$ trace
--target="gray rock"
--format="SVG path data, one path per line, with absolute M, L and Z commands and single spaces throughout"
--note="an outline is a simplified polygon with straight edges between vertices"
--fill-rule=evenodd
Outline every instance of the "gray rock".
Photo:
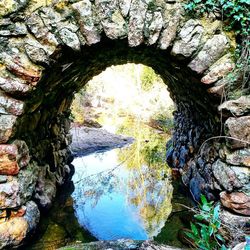
M 35 46 L 27 43 L 26 45 L 25 43 L 25 49 L 26 53 L 31 60 L 32 61 L 35 63 L 41 64 L 49 64 L 49 58 L 46 51 L 45 52 L 44 48 L 38 47 Z
M 235 138 L 233 139 L 228 140 L 228 145 L 233 149 L 248 147 L 250 144 L 250 116 L 246 116 L 242 117 L 236 118 L 231 117 L 227 119 L 224 126 L 225 126 L 225 134 L 230 137 Z
M 250 149 L 246 148 L 247 149 L 242 149 L 231 152 L 227 151 L 225 153 L 225 159 L 227 163 L 232 165 L 239 166 L 250 167 Z
M 40 216 L 40 212 L 38 208 L 38 207 L 34 201 L 30 201 L 25 204 L 26 208 L 26 212 L 24 216 L 24 218 L 28 223 L 28 232 L 34 231 L 36 229 L 37 225 L 39 222 Z
M 10 21 L 9 23 L 3 23 L 3 21 L 0 21 L 0 36 L 7 36 L 5 37 L 12 36 L 22 36 L 27 34 L 27 29 L 24 23 L 14 23 Z
M 202 36 L 205 29 L 201 26 L 200 21 L 191 19 L 184 24 L 177 37 L 178 40 L 175 41 L 172 49 L 171 53 L 175 56 L 181 55 L 185 57 L 189 57 L 198 49 L 200 42 Z
M 232 59 L 231 58 L 232 55 L 231 54 L 227 54 L 221 58 L 216 62 L 208 69 L 208 73 L 201 79 L 201 83 L 202 82 L 206 84 L 211 84 L 224 77 L 230 72 L 234 69 L 235 65 Z
M 167 49 L 174 39 L 175 39 L 177 30 L 180 23 L 182 19 L 182 15 L 184 14 L 184 10 L 182 4 L 180 3 L 176 3 L 172 4 L 165 4 L 165 7 L 162 15 L 163 17 L 163 29 L 160 36 L 158 44 L 160 49 Z
M 6 143 L 9 139 L 14 133 L 15 132 L 14 127 L 15 121 L 16 123 L 17 116 L 13 115 L 5 115 L 1 114 L 0 117 L 0 143 Z
M 100 16 L 101 23 L 104 31 L 107 37 L 111 39 L 125 38 L 127 35 L 127 24 L 125 20 L 120 11 L 119 7 L 118 0 L 113 1 L 113 0 L 106 1 L 101 0 L 97 0 L 95 3 L 97 8 L 98 16 Z
M 0 114 L 10 114 L 14 115 L 19 116 L 23 113 L 24 109 L 24 102 L 19 100 L 17 100 L 4 94 L 0 92 Z
M 244 179 L 242 184 L 239 172 L 237 175 L 235 172 L 232 168 L 225 163 L 219 160 L 217 160 L 212 166 L 212 168 L 213 174 L 217 181 L 224 189 L 228 191 L 232 191 L 235 188 L 240 188 L 245 184 Z
M 95 20 L 93 10 L 93 6 L 89 0 L 85 0 L 72 4 L 72 7 L 78 17 L 78 22 L 80 26 L 80 30 L 82 34 L 86 40 L 86 43 L 89 45 L 97 43 L 100 41 L 101 37 L 100 35 L 101 31 L 100 27 L 98 27 L 97 22 L 97 20 Z
M 139 45 L 144 41 L 143 36 L 143 31 L 145 19 L 146 14 L 149 0 L 144 1 L 142 0 L 135 0 L 133 1 L 132 1 L 130 10 L 129 15 L 129 23 L 128 40 L 129 46 L 134 47 Z
M 133 0 L 118 0 L 120 9 L 121 11 L 121 15 L 122 13 L 123 17 L 127 17 L 128 14 L 130 9 L 131 1 Z
M 219 35 L 214 35 L 212 38 L 207 41 L 202 49 L 194 59 L 189 63 L 188 67 L 189 67 L 194 71 L 200 74 L 202 73 L 215 62 L 221 57 L 227 48 L 229 48 L 228 41 L 226 36 L 222 34 L 217 34 Z
M 81 44 L 77 35 L 68 29 L 67 28 L 63 28 L 59 31 L 59 35 L 65 45 L 67 45 L 67 46 L 72 48 L 73 50 L 80 51 L 80 48 Z
M 163 26 L 163 20 L 162 16 L 161 11 L 148 11 L 146 14 L 145 24 L 144 29 L 144 34 L 145 40 L 148 45 L 151 45 L 157 42 L 158 39 L 162 28 Z
M 241 97 L 235 100 L 230 100 L 223 103 L 218 107 L 219 112 L 222 112 L 223 115 L 232 116 L 237 116 L 248 115 L 250 112 L 250 96 L 241 96 Z

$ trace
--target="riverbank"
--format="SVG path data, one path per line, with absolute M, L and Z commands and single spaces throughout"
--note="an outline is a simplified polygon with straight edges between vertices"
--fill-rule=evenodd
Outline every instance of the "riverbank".
M 72 136 L 72 142 L 70 146 L 70 148 L 73 154 L 73 156 L 84 156 L 95 152 L 106 151 L 115 148 L 119 148 L 123 147 L 128 144 L 134 143 L 134 139 L 132 137 L 128 137 L 111 133 L 104 129 L 98 128 L 94 128 L 83 126 L 75 126 L 71 128 L 70 132 Z

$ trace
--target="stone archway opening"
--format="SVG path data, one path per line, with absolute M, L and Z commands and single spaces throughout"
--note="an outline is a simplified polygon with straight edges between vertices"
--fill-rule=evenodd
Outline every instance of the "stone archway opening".
M 0 33 L 1 43 L 0 47 L 1 71 L 0 80 L 1 96 L 0 111 L 0 152 L 1 160 L 0 207 L 3 220 L 0 225 L 0 235 L 1 247 L 18 245 L 30 230 L 34 229 L 39 218 L 39 207 L 48 208 L 53 200 L 53 191 L 64 182 L 65 178 L 70 171 L 69 164 L 72 159 L 68 147 L 71 140 L 68 132 L 70 127 L 70 106 L 75 92 L 79 91 L 89 80 L 109 66 L 127 63 L 140 63 L 152 67 L 166 83 L 177 108 L 174 116 L 175 126 L 172 141 L 167 154 L 167 161 L 174 168 L 180 169 L 183 182 L 188 185 L 195 199 L 199 200 L 200 194 L 204 193 L 209 199 L 217 199 L 219 194 L 225 190 L 223 199 L 234 199 L 229 194 L 236 188 L 246 201 L 250 197 L 241 192 L 250 180 L 240 180 L 236 170 L 233 174 L 235 181 L 229 184 L 221 182 L 221 172 L 229 178 L 226 166 L 231 161 L 224 155 L 218 153 L 224 144 L 210 143 L 200 149 L 206 139 L 220 134 L 220 129 L 226 120 L 227 135 L 238 138 L 229 148 L 237 155 L 239 149 L 249 146 L 249 135 L 248 131 L 249 119 L 247 107 L 242 111 L 230 109 L 236 118 L 226 116 L 222 123 L 217 110 L 227 82 L 226 77 L 234 66 L 232 55 L 234 48 L 234 39 L 222 30 L 220 21 L 214 19 L 208 20 L 192 19 L 186 16 L 181 3 L 130 1 L 93 1 L 83 0 L 72 3 L 67 1 L 59 1 L 47 7 L 41 7 L 36 10 L 22 2 L 13 5 L 0 12 L 2 16 L 1 27 L 4 31 Z M 17 224 L 21 225 L 23 234 L 17 237 L 14 230 Z M 249 208 L 239 212 L 235 207 L 229 207 L 240 213 L 249 215 Z M 237 133 L 236 126 L 241 126 L 242 133 Z M 227 111 L 227 106 L 220 109 Z M 239 162 L 245 166 L 249 163 Z M 225 201 L 224 206 L 229 206 Z

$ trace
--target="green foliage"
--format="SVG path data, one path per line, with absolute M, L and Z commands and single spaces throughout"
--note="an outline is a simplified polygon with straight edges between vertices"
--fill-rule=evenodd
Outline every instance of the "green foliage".
M 194 13 L 198 15 L 208 13 L 220 13 L 222 18 L 228 25 L 228 29 L 234 29 L 237 34 L 243 37 L 249 36 L 250 32 L 250 17 L 249 12 L 250 4 L 250 0 L 188 0 L 188 3 L 184 6 L 186 10 L 192 14 Z
M 221 226 L 221 222 L 219 216 L 220 204 L 214 205 L 213 201 L 209 202 L 203 194 L 201 197 L 201 203 L 199 206 L 199 211 L 194 216 L 197 222 L 193 223 L 191 221 L 191 232 L 186 232 L 186 234 L 194 243 L 197 248 L 204 250 L 218 249 L 223 250 L 228 249 L 223 244 L 225 240 L 224 240 L 219 231 Z
M 158 82 L 162 82 L 162 80 L 159 75 L 156 74 L 152 68 L 148 67 L 144 67 L 143 66 L 142 71 L 140 76 L 142 89 L 145 91 L 150 91 L 153 86 L 154 83 Z

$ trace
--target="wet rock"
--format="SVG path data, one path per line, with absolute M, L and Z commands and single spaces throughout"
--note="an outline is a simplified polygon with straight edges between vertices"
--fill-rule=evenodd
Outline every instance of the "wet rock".
M 56 192 L 56 177 L 50 172 L 48 164 L 47 166 L 39 167 L 41 168 L 39 174 L 37 184 L 36 182 L 35 194 L 34 198 L 36 199 L 38 204 L 43 208 L 45 209 L 49 209 L 51 207 L 53 199 L 55 198 Z
M 14 133 L 14 125 L 16 121 L 17 117 L 18 116 L 12 115 L 0 115 L 0 143 L 6 143 L 9 139 Z
M 231 167 L 226 164 L 218 159 L 212 166 L 213 175 L 221 186 L 228 191 L 232 191 L 235 188 L 240 188 L 246 183 L 241 183 L 241 181 Z
M 178 40 L 175 41 L 172 49 L 171 53 L 175 56 L 181 55 L 185 57 L 190 57 L 198 48 L 204 30 L 199 21 L 197 20 L 189 19 L 184 25 L 180 31 L 177 37 Z
M 146 13 L 148 5 L 147 4 L 147 0 L 146 2 L 142 0 L 134 0 L 136 1 L 132 1 L 130 10 L 129 15 L 129 22 L 128 29 L 129 27 L 128 36 L 128 40 L 129 46 L 134 47 L 140 45 L 143 41 L 143 31 Z
M 73 8 L 78 18 L 78 22 L 80 26 L 80 30 L 86 40 L 87 44 L 89 45 L 94 44 L 99 42 L 101 38 L 100 34 L 101 30 L 98 26 L 94 17 L 93 11 L 93 7 L 90 1 L 88 0 L 85 0 L 72 4 L 72 8 Z
M 196 173 L 192 179 L 190 181 L 189 185 L 191 193 L 195 201 L 196 199 L 197 203 L 200 199 L 201 194 L 204 189 L 205 189 L 205 184 L 206 184 L 204 179 L 203 179 L 199 173 Z
M 219 35 L 214 35 L 212 38 L 207 41 L 202 49 L 194 59 L 189 63 L 188 67 L 192 68 L 191 69 L 199 74 L 203 73 L 204 71 L 216 61 L 220 58 L 228 47 L 228 41 L 226 36 L 222 34 L 217 34 Z
M 228 140 L 228 142 L 229 146 L 233 149 L 242 148 L 246 147 L 250 145 L 250 116 L 246 116 L 242 117 L 236 118 L 231 117 L 226 120 L 225 125 L 225 131 L 226 135 L 235 139 Z
M 219 112 L 223 112 L 221 113 L 225 116 L 240 116 L 249 114 L 250 110 L 250 96 L 241 96 L 241 97 L 235 100 L 230 100 L 223 103 L 218 107 Z
M 232 55 L 228 54 L 227 54 L 210 67 L 207 74 L 201 79 L 201 83 L 202 82 L 206 84 L 210 84 L 213 83 L 227 75 L 230 72 L 234 69 L 235 65 L 234 63 L 230 57 Z
M 181 21 L 184 10 L 182 4 L 178 3 L 173 3 L 175 4 L 166 4 L 162 16 L 163 14 L 163 29 L 160 36 L 158 44 L 160 49 L 167 49 L 175 38 L 176 36 L 177 29 Z
M 231 152 L 227 151 L 226 152 L 225 159 L 226 157 L 226 162 L 229 164 L 237 166 L 241 166 L 250 167 L 250 150 L 246 148 L 247 149 L 242 149 Z
M 146 14 L 144 30 L 144 36 L 147 44 L 150 45 L 154 44 L 158 40 L 163 24 L 163 19 L 161 13 L 161 11 L 148 11 Z
M 247 215 L 245 216 L 250 216 L 250 196 L 249 196 L 242 192 L 235 192 L 231 193 L 223 192 L 221 193 L 220 194 L 220 199 L 224 207 L 228 208 L 228 209 L 233 211 L 237 213 L 238 214 Z

